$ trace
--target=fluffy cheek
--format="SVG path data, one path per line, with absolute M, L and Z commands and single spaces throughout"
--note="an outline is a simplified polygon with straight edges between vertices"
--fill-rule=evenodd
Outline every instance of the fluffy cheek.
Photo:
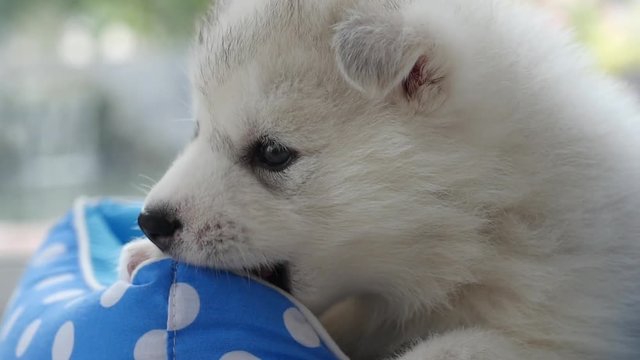
M 169 252 L 175 258 L 198 265 L 238 270 L 244 268 L 252 268 L 262 265 L 271 265 L 283 262 L 294 262 L 300 249 L 308 248 L 306 241 L 311 238 L 307 221 L 298 211 L 299 207 L 294 205 L 292 199 L 282 199 L 265 189 L 264 186 L 241 171 L 229 171 L 218 191 L 200 191 L 200 195 L 192 194 L 180 199 L 178 211 L 183 225 L 182 229 L 176 234 Z
M 185 226 L 176 236 L 170 251 L 175 258 L 197 265 L 216 267 L 240 268 L 244 265 L 239 260 L 250 261 L 249 253 L 250 244 L 246 228 L 237 220 L 221 215 L 212 215 L 208 217 L 197 218 L 186 216 Z
M 338 271 L 326 271 L 326 266 L 317 267 L 305 262 L 301 262 L 292 265 L 291 270 L 292 294 L 313 312 L 316 314 L 321 314 L 334 304 L 354 293 L 359 286 L 355 283 L 356 279 L 351 279 L 351 275 L 336 269 Z
M 304 226 L 305 231 L 293 246 L 293 289 L 296 296 L 315 312 L 321 312 L 335 303 L 347 297 L 361 294 L 378 293 L 395 283 L 394 272 L 408 273 L 412 271 L 403 267 L 420 252 L 424 251 L 416 234 L 420 233 L 419 226 L 425 222 L 425 207 L 434 200 L 426 193 L 427 184 L 417 184 L 416 177 L 407 172 L 416 167 L 400 161 L 387 161 L 386 154 L 377 155 L 369 151 L 366 158 L 356 158 L 350 153 L 351 158 L 345 157 L 327 167 L 327 171 L 318 173 L 307 185 L 307 189 L 314 189 L 314 193 L 306 193 L 300 210 L 296 212 L 302 218 L 289 229 Z M 408 161 L 410 157 L 404 156 L 399 158 Z
M 334 304 L 351 295 L 367 292 L 371 282 L 367 275 L 375 266 L 370 260 L 367 250 L 365 227 L 361 227 L 355 216 L 350 217 L 356 222 L 350 225 L 348 213 L 352 210 L 343 207 L 329 204 L 322 200 L 306 200 L 305 203 L 314 205 L 302 208 L 292 216 L 283 217 L 279 223 L 281 227 L 268 239 L 264 239 L 266 249 L 274 249 L 273 256 L 285 257 L 289 264 L 293 295 L 301 301 L 315 313 L 321 313 Z

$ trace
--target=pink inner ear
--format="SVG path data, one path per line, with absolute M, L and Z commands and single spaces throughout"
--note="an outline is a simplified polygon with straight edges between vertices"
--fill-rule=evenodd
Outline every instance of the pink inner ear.
M 418 59 L 415 64 L 408 76 L 407 76 L 403 82 L 403 87 L 408 98 L 412 98 L 419 90 L 422 86 L 429 82 L 429 78 L 427 72 L 428 57 L 425 55 L 421 55 Z

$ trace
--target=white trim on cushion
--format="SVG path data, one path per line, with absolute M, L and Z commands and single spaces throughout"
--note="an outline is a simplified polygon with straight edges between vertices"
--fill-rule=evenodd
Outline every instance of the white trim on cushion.
M 75 228 L 78 247 L 79 266 L 85 283 L 91 288 L 95 290 L 101 290 L 105 288 L 97 279 L 95 275 L 91 258 L 89 235 L 85 220 L 85 210 L 86 206 L 101 201 L 98 199 L 93 199 L 91 200 L 85 197 L 81 197 L 76 200 L 73 207 L 73 223 Z
M 90 248 L 89 235 L 85 219 L 85 210 L 86 206 L 98 203 L 103 199 L 98 198 L 90 199 L 86 197 L 81 197 L 74 202 L 73 213 L 73 221 L 77 234 L 77 238 L 80 270 L 87 285 L 96 290 L 101 290 L 105 288 L 96 278 L 92 264 Z M 312 312 L 296 299 L 286 292 L 279 288 L 259 278 L 250 276 L 253 280 L 258 282 L 277 291 L 292 302 L 302 313 L 332 353 L 340 360 L 350 360 L 342 351 L 331 337 Z M 149 259 L 140 264 L 131 276 L 132 280 L 141 268 L 148 266 L 154 263 L 169 259 L 168 257 Z M 248 276 L 245 274 L 237 274 L 241 276 Z

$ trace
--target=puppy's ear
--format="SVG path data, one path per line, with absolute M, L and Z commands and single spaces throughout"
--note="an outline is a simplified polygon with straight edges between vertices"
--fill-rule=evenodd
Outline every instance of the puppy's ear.
M 408 99 L 419 99 L 424 97 L 424 93 L 433 93 L 434 87 L 438 87 L 444 78 L 441 59 L 435 50 L 436 46 L 427 37 L 420 34 L 420 30 L 411 28 L 396 11 L 388 10 L 369 9 L 369 10 L 350 12 L 344 21 L 335 26 L 333 45 L 339 69 L 348 82 L 361 91 L 371 96 L 385 96 L 397 89 L 403 92 Z

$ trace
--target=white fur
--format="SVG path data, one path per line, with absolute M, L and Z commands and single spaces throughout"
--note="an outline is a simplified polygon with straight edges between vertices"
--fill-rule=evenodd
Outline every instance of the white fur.
M 170 255 L 193 264 L 238 269 L 286 261 L 292 266 L 293 294 L 318 314 L 325 312 L 325 324 L 353 359 L 452 360 L 597 360 L 640 359 L 640 116 L 634 101 L 617 83 L 599 73 L 568 37 L 535 9 L 498 0 L 328 1 L 227 0 L 207 16 L 194 52 L 195 109 L 201 132 L 149 194 L 145 207 L 171 206 L 184 227 L 175 237 Z M 248 166 L 241 160 L 247 147 L 266 134 L 299 151 L 300 159 L 282 174 L 274 175 Z M 444 78 L 421 87 L 417 96 L 406 98 L 401 82 L 421 54 L 429 58 L 427 74 Z
M 146 239 L 139 239 L 127 243 L 123 248 L 120 255 L 118 270 L 118 280 L 131 283 L 137 269 L 149 261 L 157 260 L 166 256 L 155 246 Z

